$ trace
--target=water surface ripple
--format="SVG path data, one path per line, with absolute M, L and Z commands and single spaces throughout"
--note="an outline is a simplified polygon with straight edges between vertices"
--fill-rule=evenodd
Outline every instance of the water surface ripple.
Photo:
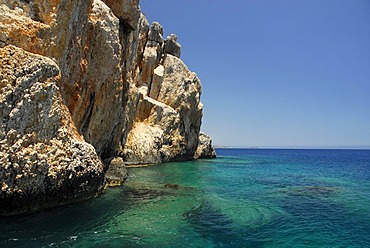
M 370 150 L 264 150 L 218 149 L 218 158 L 188 162 L 160 164 L 150 167 L 129 169 L 130 177 L 124 187 L 110 189 L 102 196 L 88 201 L 27 216 L 0 219 L 0 247 L 258 247 L 370 247 Z

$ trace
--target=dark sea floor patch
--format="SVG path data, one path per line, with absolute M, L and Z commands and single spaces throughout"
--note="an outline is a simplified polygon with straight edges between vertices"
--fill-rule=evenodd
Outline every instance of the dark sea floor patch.
M 226 216 L 219 210 L 214 209 L 209 203 L 202 203 L 198 208 L 190 210 L 184 214 L 187 220 L 196 231 L 202 236 L 212 241 L 212 243 L 219 247 L 257 247 L 255 248 L 264 247 L 265 241 L 259 240 L 255 240 L 254 234 L 257 230 L 253 228 L 243 227 L 236 224 Z
M 336 194 L 342 190 L 341 188 L 326 186 L 320 186 L 314 185 L 316 186 L 303 186 L 297 187 L 297 186 L 286 188 L 281 189 L 281 193 L 282 191 L 288 195 L 300 197 L 315 197 L 319 198 L 326 197 L 326 198 L 332 196 Z

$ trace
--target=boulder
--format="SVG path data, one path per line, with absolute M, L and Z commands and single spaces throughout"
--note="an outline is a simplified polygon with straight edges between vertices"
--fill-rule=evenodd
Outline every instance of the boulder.
M 199 136 L 199 141 L 198 146 L 196 151 L 195 156 L 196 159 L 209 158 L 214 158 L 216 157 L 216 153 L 214 148 L 212 144 L 212 140 L 209 136 L 204 133 L 201 132 Z
M 106 179 L 106 184 L 108 187 L 112 187 L 121 186 L 125 181 L 128 177 L 128 173 L 125 167 L 125 163 L 121 157 L 113 157 L 115 158 L 111 158 L 106 161 L 105 161 L 108 165 L 108 169 L 105 175 Z

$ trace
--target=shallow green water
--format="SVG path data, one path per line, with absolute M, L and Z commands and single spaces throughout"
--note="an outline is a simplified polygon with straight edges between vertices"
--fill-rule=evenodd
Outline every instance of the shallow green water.
M 218 150 L 219 158 L 211 160 L 202 160 L 191 162 L 162 164 L 146 168 L 133 168 L 129 170 L 130 177 L 124 187 L 109 189 L 103 196 L 89 201 L 28 216 L 0 220 L 0 247 L 207 247 L 370 247 L 370 151 L 300 150 Z M 179 186 L 165 187 L 166 184 L 175 184 Z

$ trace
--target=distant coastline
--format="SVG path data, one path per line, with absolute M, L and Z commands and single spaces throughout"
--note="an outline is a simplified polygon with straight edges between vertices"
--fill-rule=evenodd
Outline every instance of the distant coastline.
M 244 146 L 231 146 L 215 145 L 214 148 L 217 149 L 237 149 L 256 150 L 260 149 L 263 150 L 312 150 L 370 150 L 370 147 L 330 147 L 332 146 L 324 147 L 318 147 L 310 146 L 304 147 L 306 146 L 292 147 L 283 147 L 285 146 L 280 147 L 268 146 L 264 147 Z

